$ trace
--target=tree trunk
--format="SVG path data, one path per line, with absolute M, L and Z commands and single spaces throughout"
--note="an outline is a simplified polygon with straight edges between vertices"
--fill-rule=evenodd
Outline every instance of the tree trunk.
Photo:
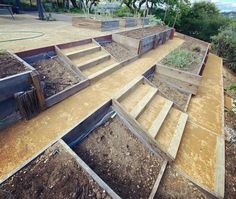
M 78 8 L 78 6 L 76 2 L 76 0 L 70 0 L 74 8 Z

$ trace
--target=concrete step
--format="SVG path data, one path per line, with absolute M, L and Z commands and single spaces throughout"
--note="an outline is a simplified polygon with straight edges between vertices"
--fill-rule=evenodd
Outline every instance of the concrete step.
M 101 47 L 99 46 L 94 46 L 92 47 L 76 51 L 73 51 L 66 54 L 66 56 L 67 56 L 71 59 L 80 57 L 91 54 L 95 52 L 97 52 L 101 50 Z
M 62 49 L 61 49 L 64 54 L 67 55 L 71 54 L 71 53 L 80 51 L 88 49 L 93 47 L 97 47 L 99 45 L 95 44 L 97 43 L 91 42 L 86 44 L 80 45 L 75 46 Z
M 148 104 L 153 98 L 157 92 L 158 90 L 157 88 L 151 87 L 146 95 L 140 100 L 138 104 L 136 104 L 136 105 L 130 113 L 132 117 L 133 116 L 135 118 L 137 118 L 142 112 Z
M 93 75 L 93 74 L 98 72 L 109 66 L 117 64 L 117 62 L 111 58 L 99 64 L 97 64 L 92 67 L 84 68 L 82 71 L 84 75 L 88 76 Z
M 150 88 L 152 88 L 149 84 L 142 82 L 134 86 L 123 96 L 121 98 L 119 101 L 121 104 L 126 110 L 126 111 L 130 113 L 138 104 L 143 98 L 143 97 L 147 95 L 147 94 L 150 90 Z

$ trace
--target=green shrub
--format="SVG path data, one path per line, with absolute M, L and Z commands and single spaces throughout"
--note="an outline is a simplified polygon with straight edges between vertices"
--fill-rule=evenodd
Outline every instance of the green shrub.
M 224 63 L 231 69 L 235 72 L 236 72 L 236 22 L 232 22 L 227 28 L 223 29 L 221 29 L 220 33 L 216 36 L 212 37 L 212 49 L 220 56 L 224 58 Z
M 115 15 L 119 17 L 129 17 L 133 16 L 133 15 L 130 10 L 127 6 L 122 6 L 121 8 L 116 11 Z
M 196 61 L 200 63 L 201 60 L 200 59 L 195 53 L 185 49 L 179 49 L 171 52 L 162 62 L 163 64 L 171 66 L 178 68 L 186 68 L 190 66 L 192 62 Z

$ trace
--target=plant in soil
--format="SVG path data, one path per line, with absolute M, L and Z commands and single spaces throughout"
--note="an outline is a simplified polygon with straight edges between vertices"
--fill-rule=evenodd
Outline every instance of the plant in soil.
M 191 46 L 191 50 L 183 48 L 180 48 L 173 51 L 162 60 L 162 63 L 165 65 L 171 66 L 180 69 L 186 69 L 191 67 L 192 63 L 200 64 L 202 60 L 201 61 L 201 57 L 197 54 L 200 52 L 201 52 L 201 48 L 198 46 Z

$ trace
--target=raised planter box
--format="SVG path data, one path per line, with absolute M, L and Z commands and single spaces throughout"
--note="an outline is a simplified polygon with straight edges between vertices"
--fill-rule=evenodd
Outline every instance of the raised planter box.
M 149 165 L 150 161 L 145 161 L 146 167 L 152 166 L 151 171 L 155 170 L 154 174 L 152 176 L 153 181 L 148 188 L 142 188 L 133 186 L 134 181 L 131 181 L 130 185 L 133 188 L 126 192 L 122 187 L 125 180 L 126 180 L 126 176 L 121 173 L 125 173 L 125 169 L 121 168 L 130 166 L 128 164 L 122 163 L 123 159 L 115 159 L 125 151 L 127 150 L 116 144 L 112 144 L 117 139 L 117 131 L 114 127 L 120 125 L 118 138 L 119 137 L 127 136 L 128 141 L 128 145 L 124 144 L 133 155 L 128 158 L 133 159 L 132 162 L 133 167 L 132 171 L 135 170 L 135 172 L 140 170 L 140 165 L 144 158 L 143 155 L 140 162 L 139 153 L 139 147 L 145 147 L 145 150 L 140 150 L 148 152 L 153 151 L 152 146 L 150 146 L 142 132 L 132 123 L 128 120 L 126 118 L 116 107 L 112 106 L 112 101 L 108 101 L 75 127 L 62 138 L 77 154 L 84 161 L 89 165 L 98 176 L 122 198 L 138 198 L 145 192 L 146 196 L 143 198 L 153 198 L 157 190 L 167 164 L 167 161 L 161 153 L 155 153 L 151 165 Z M 106 175 L 104 176 L 102 171 L 98 169 L 101 162 L 104 169 L 108 166 L 106 160 L 107 154 L 105 157 L 106 150 L 110 151 L 111 150 L 118 155 L 109 156 L 109 165 L 117 169 L 106 170 Z M 141 168 L 142 172 L 135 176 L 131 174 L 130 178 L 140 179 L 144 174 L 148 173 L 147 169 Z M 98 151 L 96 149 L 97 145 L 101 146 L 102 143 L 97 143 L 109 140 L 107 144 Z M 90 155 L 92 154 L 93 158 L 89 157 L 86 150 L 91 150 Z M 158 161 L 159 168 L 156 170 L 156 161 Z M 135 144 L 137 138 L 138 144 L 138 148 Z M 143 191 L 141 193 L 137 192 L 136 189 Z M 98 153 L 92 153 L 95 149 Z M 95 138 L 96 143 L 92 144 Z M 134 154 L 138 154 L 136 159 Z M 146 174 L 143 180 L 145 182 Z M 100 141 L 96 138 L 96 137 L 100 138 Z M 98 157 L 103 157 L 102 160 Z M 123 140 L 126 144 L 127 141 Z
M 27 51 L 25 51 L 17 53 L 17 55 L 23 59 L 26 62 L 31 65 L 40 62 L 42 62 L 42 66 L 40 66 L 41 63 L 37 64 L 39 68 L 44 67 L 44 61 L 46 62 L 56 57 L 60 62 L 60 66 L 62 69 L 62 74 L 64 71 L 68 72 L 73 79 L 77 79 L 78 81 L 72 85 L 67 86 L 54 94 L 47 97 L 44 87 L 46 81 L 51 81 L 53 85 L 54 80 L 46 79 L 44 83 L 44 81 L 41 81 L 40 88 L 41 86 L 41 92 L 44 94 L 45 98 L 45 108 L 47 108 L 55 104 L 76 93 L 89 85 L 89 80 L 85 77 L 82 74 L 78 69 L 73 68 L 68 61 L 63 55 L 58 47 L 58 46 L 49 46 L 49 47 L 40 48 Z M 48 67 L 54 65 L 54 61 L 53 63 L 48 63 Z M 68 46 L 73 45 L 73 43 L 69 43 Z M 61 44 L 60 46 L 67 45 L 65 44 Z M 76 44 L 80 43 L 78 42 L 73 42 Z M 46 74 L 38 74 L 42 76 Z M 55 72 L 57 71 L 53 71 L 51 72 Z M 48 70 L 50 70 L 49 67 Z
M 142 30 L 140 27 L 139 29 L 137 29 L 129 31 L 124 31 L 120 33 L 118 33 L 112 34 L 112 39 L 116 42 L 121 44 L 131 49 L 136 51 L 138 55 L 141 55 L 149 51 L 149 50 L 157 48 L 159 45 L 163 44 L 167 41 L 171 39 L 173 39 L 175 30 L 172 28 L 168 28 L 162 31 L 156 30 L 156 32 L 152 30 L 153 33 L 150 34 L 146 36 L 144 35 L 143 37 L 139 38 L 139 36 L 136 36 L 132 37 L 132 33 L 133 31 L 135 35 L 139 30 L 139 34 Z M 143 29 L 146 31 L 148 31 L 148 29 L 153 28 L 155 28 L 155 26 L 151 27 L 147 27 Z M 126 34 L 127 32 L 127 36 Z
M 22 116 L 19 111 L 16 100 L 14 95 L 17 93 L 26 91 L 31 90 L 32 84 L 31 77 L 31 73 L 34 69 L 29 65 L 26 63 L 13 53 L 7 52 L 8 53 L 16 60 L 25 67 L 25 71 L 12 75 L 4 77 L 5 78 L 0 78 L 0 129 L 6 128 L 8 126 L 14 123 L 22 118 Z
M 107 31 L 112 30 L 119 29 L 119 20 L 117 19 L 113 19 L 107 20 L 97 19 L 82 17 L 73 17 L 72 20 L 72 25 L 76 27 L 87 28 L 92 29 L 96 29 L 102 31 Z
M 133 27 L 137 26 L 138 22 L 139 21 L 135 18 L 129 17 L 125 18 L 120 19 L 120 26 L 123 27 Z

